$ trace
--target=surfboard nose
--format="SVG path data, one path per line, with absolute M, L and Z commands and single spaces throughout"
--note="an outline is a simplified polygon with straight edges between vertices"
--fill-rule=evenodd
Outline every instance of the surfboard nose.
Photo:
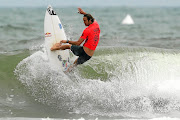
M 47 10 L 48 11 L 50 15 L 56 15 L 56 14 L 51 5 L 48 5 Z
M 49 4 L 47 8 L 52 8 L 51 4 L 50 6 Z

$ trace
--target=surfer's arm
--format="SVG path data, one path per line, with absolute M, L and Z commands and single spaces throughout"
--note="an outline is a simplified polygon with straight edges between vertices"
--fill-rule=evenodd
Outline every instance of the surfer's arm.
M 81 14 L 85 15 L 87 13 L 85 12 L 80 8 L 78 8 L 78 13 Z
M 71 41 L 67 40 L 63 40 L 59 43 L 69 43 L 70 44 L 79 46 L 85 39 L 81 38 L 80 37 L 78 41 Z

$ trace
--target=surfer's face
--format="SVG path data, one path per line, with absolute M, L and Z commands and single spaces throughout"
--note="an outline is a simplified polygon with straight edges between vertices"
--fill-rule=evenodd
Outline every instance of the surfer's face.
M 83 17 L 83 19 L 85 26 L 88 26 L 92 23 L 91 20 L 88 21 L 87 17 Z

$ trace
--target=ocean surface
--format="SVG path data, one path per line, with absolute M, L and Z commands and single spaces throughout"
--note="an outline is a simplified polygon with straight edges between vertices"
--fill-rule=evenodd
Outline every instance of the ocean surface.
M 44 46 L 45 42 L 44 37 L 44 18 L 46 8 L 0 8 L 0 100 L 0 120 L 48 120 L 71 119 L 126 119 L 150 119 L 157 120 L 166 119 L 171 120 L 180 119 L 180 27 L 180 8 L 156 7 L 106 7 L 104 8 L 92 7 L 83 8 L 87 13 L 91 13 L 99 23 L 101 30 L 101 38 L 95 54 L 92 59 L 82 65 L 80 65 L 71 72 L 67 74 L 59 70 L 51 69 Z M 54 9 L 60 18 L 66 33 L 68 39 L 77 40 L 80 36 L 85 28 L 81 15 L 77 14 L 77 7 L 67 7 L 61 8 L 55 7 Z M 130 25 L 125 25 L 121 24 L 122 20 L 126 17 L 129 13 L 136 24 Z M 71 63 L 76 59 L 72 54 Z

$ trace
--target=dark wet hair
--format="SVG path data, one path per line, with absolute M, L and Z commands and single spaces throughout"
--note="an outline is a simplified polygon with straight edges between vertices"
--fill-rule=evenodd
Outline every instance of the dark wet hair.
M 94 19 L 91 14 L 85 14 L 84 17 L 87 17 L 88 21 L 91 20 L 93 23 L 94 21 Z

